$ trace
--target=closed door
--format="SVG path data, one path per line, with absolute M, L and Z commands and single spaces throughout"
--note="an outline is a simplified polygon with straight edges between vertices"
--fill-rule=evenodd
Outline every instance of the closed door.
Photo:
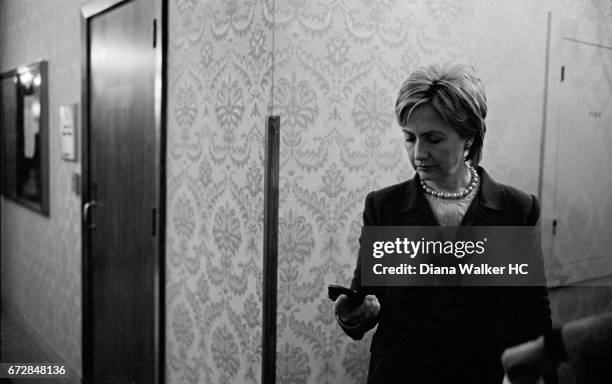
M 155 383 L 157 378 L 158 350 L 157 328 L 159 324 L 158 291 L 159 278 L 157 248 L 157 162 L 155 81 L 156 75 L 155 18 L 155 3 L 147 0 L 132 0 L 118 3 L 90 17 L 87 22 L 88 48 L 88 85 L 89 99 L 88 130 L 86 142 L 88 155 L 86 177 L 88 201 L 84 207 L 84 223 L 88 236 L 86 250 L 89 265 L 86 325 L 85 375 L 94 383 Z
M 562 42 L 562 72 L 560 88 L 559 129 L 557 147 L 555 209 L 556 230 L 553 239 L 553 253 L 562 263 L 567 274 L 571 277 L 571 281 L 579 281 L 612 274 L 612 240 L 609 229 L 612 225 L 612 179 L 609 174 L 612 161 L 612 49 L 611 39 L 601 39 L 597 36 L 576 38 L 568 32 Z

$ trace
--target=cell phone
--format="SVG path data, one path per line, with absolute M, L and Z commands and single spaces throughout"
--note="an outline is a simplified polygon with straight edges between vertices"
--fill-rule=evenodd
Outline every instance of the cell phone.
M 365 295 L 353 289 L 352 289 L 337 285 L 328 285 L 328 296 L 330 300 L 335 301 L 339 296 L 343 294 L 347 295 L 348 299 L 348 304 L 351 306 L 356 306 L 362 303 L 365 297 Z

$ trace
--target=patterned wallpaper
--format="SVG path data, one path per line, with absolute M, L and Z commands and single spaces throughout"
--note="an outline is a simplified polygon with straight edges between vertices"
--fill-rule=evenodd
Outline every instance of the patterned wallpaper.
M 277 379 L 279 383 L 364 383 L 368 358 L 369 341 L 351 342 L 334 323 L 331 302 L 324 297 L 327 283 L 348 284 L 354 265 L 364 197 L 368 191 L 412 177 L 400 140 L 392 109 L 398 88 L 408 72 L 423 64 L 454 60 L 474 64 L 487 88 L 490 112 L 483 164 L 495 178 L 535 194 L 537 189 L 544 84 L 547 11 L 551 10 L 594 22 L 612 24 L 612 9 L 607 1 L 497 1 L 471 0 L 359 1 L 182 0 L 170 2 L 170 70 L 168 180 L 167 368 L 169 382 L 258 382 L 260 373 L 262 235 L 263 203 L 263 119 L 269 110 L 281 116 L 281 180 L 279 226 L 278 342 Z M 571 291 L 556 290 L 552 304 L 562 320 L 612 306 L 609 290 L 588 298 Z
M 166 289 L 167 381 L 171 383 L 255 383 L 260 381 L 262 322 L 261 306 L 263 214 L 264 119 L 270 107 L 272 80 L 272 17 L 270 3 L 258 1 L 208 1 L 180 0 L 169 2 L 169 67 L 167 217 L 167 276 Z
M 34 328 L 59 355 L 80 374 L 81 367 L 81 255 L 80 198 L 71 192 L 71 178 L 73 172 L 80 173 L 80 162 L 64 162 L 60 157 L 59 106 L 80 102 L 80 5 L 85 1 L 63 0 L 37 1 L 3 0 L 0 4 L 0 71 L 5 72 L 21 65 L 48 59 L 49 95 L 50 191 L 50 217 L 43 217 L 2 197 L 2 305 L 28 321 L 30 328 Z

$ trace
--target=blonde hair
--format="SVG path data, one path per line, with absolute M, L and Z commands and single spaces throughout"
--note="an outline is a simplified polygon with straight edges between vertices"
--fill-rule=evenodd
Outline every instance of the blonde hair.
M 396 102 L 395 111 L 397 120 L 400 126 L 405 127 L 415 107 L 427 104 L 434 108 L 444 122 L 454 129 L 462 139 L 474 139 L 466 157 L 475 167 L 481 160 L 484 137 L 486 130 L 485 120 L 487 112 L 486 98 L 483 85 L 476 76 L 473 68 L 462 64 L 446 64 L 423 67 L 411 73 L 402 85 Z

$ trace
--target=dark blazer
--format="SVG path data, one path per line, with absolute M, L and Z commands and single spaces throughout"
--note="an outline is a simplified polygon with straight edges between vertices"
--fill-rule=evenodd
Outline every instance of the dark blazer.
M 382 306 L 377 321 L 358 329 L 342 328 L 352 338 L 361 339 L 366 331 L 378 325 L 372 341 L 368 383 L 485 383 L 500 384 L 503 378 L 500 356 L 505 348 L 535 338 L 552 326 L 546 287 L 361 287 L 360 263 L 358 259 L 351 287 L 369 294 L 375 294 Z M 538 224 L 540 209 L 537 199 L 514 188 L 497 183 L 479 166 L 481 185 L 461 224 L 465 226 L 534 226 Z M 439 225 L 421 189 L 418 173 L 413 179 L 367 194 L 363 216 L 364 226 L 432 226 Z

